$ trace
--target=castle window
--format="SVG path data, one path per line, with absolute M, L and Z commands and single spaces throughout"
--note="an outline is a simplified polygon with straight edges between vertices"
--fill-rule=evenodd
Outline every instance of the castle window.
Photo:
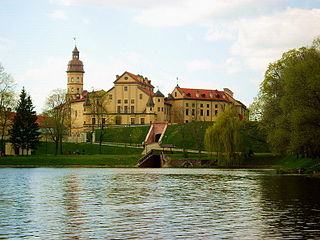
M 124 91 L 127 91 L 128 89 L 128 87 L 126 85 L 124 88 Z
M 195 113 L 195 109 L 192 109 L 192 114 L 194 117 Z
M 131 99 L 131 104 L 134 104 L 135 100 L 134 102 L 134 99 Z
M 193 102 L 192 107 L 195 107 L 195 104 Z
M 215 115 L 219 114 L 218 113 L 218 110 L 215 110 Z
M 190 97 L 192 95 L 189 93 L 187 93 L 186 96 Z
M 203 104 L 200 104 L 200 107 L 203 107 Z
M 78 87 L 77 90 L 78 94 L 80 91 L 80 89 Z
M 131 118 L 131 124 L 135 124 L 135 118 Z
M 73 90 L 75 89 L 71 88 L 71 92 L 75 91 Z
M 203 109 L 201 109 L 200 112 L 200 116 L 203 116 Z
M 124 103 L 127 104 L 128 102 L 127 98 L 126 100 L 125 98 Z
M 141 118 L 140 121 L 141 124 L 145 124 L 145 119 L 143 118 Z
M 177 97 L 177 92 L 175 92 L 175 97 Z
M 128 113 L 128 106 L 124 106 L 124 113 Z
M 152 111 L 152 107 L 150 107 L 150 111 Z
M 109 98 L 110 99 L 112 99 L 112 95 L 110 93 Z
M 71 77 L 71 82 L 73 82 L 73 77 Z
M 158 112 L 160 112 L 160 107 L 158 107 Z
M 219 105 L 215 104 L 215 108 L 218 108 L 218 106 Z
M 160 99 L 158 99 L 158 102 L 160 102 Z
M 143 95 L 141 93 L 139 96 L 139 99 L 143 99 Z
M 209 104 L 207 104 L 207 108 L 209 108 Z
M 134 113 L 134 106 L 131 106 L 131 113 Z
M 120 113 L 121 111 L 121 106 L 117 106 L 117 112 Z
M 210 114 L 210 110 L 207 110 L 207 116 L 211 115 Z
M 96 121 L 96 119 L 94 118 L 92 118 L 92 125 L 95 125 Z
M 186 103 L 185 106 L 188 107 L 188 103 Z
M 188 117 L 189 113 L 189 110 L 187 108 L 185 113 Z
M 162 113 L 163 111 L 163 106 L 161 109 Z
M 119 104 L 121 104 L 121 99 L 118 99 L 117 102 Z

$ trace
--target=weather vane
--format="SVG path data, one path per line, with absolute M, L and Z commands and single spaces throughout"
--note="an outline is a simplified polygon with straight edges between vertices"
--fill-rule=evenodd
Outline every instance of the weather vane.
M 74 43 L 76 47 L 76 37 L 73 38 L 74 42 Z

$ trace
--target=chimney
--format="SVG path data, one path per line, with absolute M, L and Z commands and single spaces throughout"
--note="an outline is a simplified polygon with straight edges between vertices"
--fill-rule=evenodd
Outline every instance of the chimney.
M 116 75 L 116 81 L 119 77 L 119 75 Z
M 233 92 L 228 88 L 223 88 L 223 89 L 225 93 L 226 94 L 232 97 L 233 97 Z

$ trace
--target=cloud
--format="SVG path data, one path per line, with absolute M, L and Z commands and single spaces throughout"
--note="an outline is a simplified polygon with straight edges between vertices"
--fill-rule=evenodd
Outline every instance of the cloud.
M 82 21 L 82 23 L 87 25 L 88 24 L 90 23 L 90 20 L 86 18 L 83 18 Z
M 193 72 L 197 71 L 208 70 L 213 69 L 216 65 L 209 60 L 207 59 L 203 59 L 199 60 L 194 60 L 187 62 L 187 67 L 188 71 Z
M 281 56 L 282 53 L 292 48 L 310 44 L 315 37 L 319 35 L 320 23 L 320 9 L 305 10 L 288 8 L 288 9 L 282 12 L 278 12 L 268 16 L 263 16 L 253 19 L 243 19 L 239 20 L 234 23 L 238 29 L 238 33 L 237 40 L 231 45 L 231 55 L 238 56 L 244 57 L 246 65 L 251 69 L 258 71 L 265 70 L 269 62 L 274 61 Z
M 65 12 L 66 11 L 60 10 L 54 10 L 53 12 L 49 14 L 50 17 L 62 20 L 67 20 L 68 18 Z
M 233 74 L 238 73 L 242 71 L 242 67 L 243 67 L 241 63 L 238 59 L 234 58 L 228 58 L 225 62 L 226 70 L 228 74 Z
M 2 52 L 8 49 L 9 47 L 9 45 L 12 41 L 11 40 L 6 38 L 0 37 L 0 52 Z
M 50 56 L 42 64 L 34 63 L 30 63 L 29 69 L 20 75 L 16 76 L 15 79 L 19 87 L 25 86 L 27 91 L 32 96 L 33 103 L 36 107 L 37 112 L 41 112 L 43 110 L 44 104 L 52 89 L 61 88 L 66 88 L 66 73 L 65 73 L 67 66 L 68 58 L 64 57 Z

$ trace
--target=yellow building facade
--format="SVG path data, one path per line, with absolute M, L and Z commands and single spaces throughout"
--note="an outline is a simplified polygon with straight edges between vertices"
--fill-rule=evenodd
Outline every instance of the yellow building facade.
M 155 122 L 178 123 L 196 121 L 215 121 L 218 114 L 229 105 L 234 105 L 238 112 L 240 118 L 247 118 L 247 113 L 246 106 L 233 98 L 233 92 L 226 88 L 222 91 L 214 90 L 181 88 L 177 85 L 171 93 L 166 98 L 158 89 L 155 93 L 151 80 L 146 77 L 125 71 L 122 75 L 116 75 L 113 87 L 107 91 L 102 90 L 93 92 L 89 92 L 83 89 L 84 77 L 84 69 L 82 61 L 79 58 L 79 52 L 76 46 L 72 53 L 72 60 L 68 62 L 67 77 L 67 95 L 71 102 L 71 136 L 79 136 L 81 133 L 90 131 L 108 125 L 148 125 Z

